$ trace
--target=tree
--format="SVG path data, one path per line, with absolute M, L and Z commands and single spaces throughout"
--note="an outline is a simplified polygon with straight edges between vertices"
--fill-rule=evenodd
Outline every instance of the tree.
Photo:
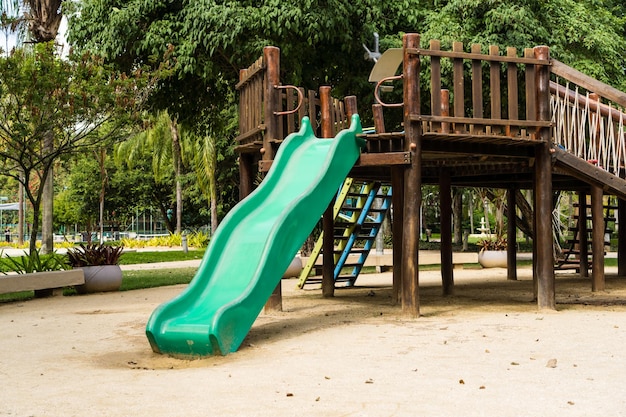
M 142 150 L 149 150 L 152 156 L 152 170 L 155 182 L 162 185 L 172 172 L 175 180 L 175 192 L 176 214 L 174 224 L 166 213 L 165 221 L 170 232 L 181 233 L 182 229 L 182 217 L 183 195 L 181 179 L 183 166 L 183 159 L 179 124 L 165 111 L 161 111 L 155 116 L 144 120 L 145 130 L 117 146 L 116 151 L 116 157 L 118 161 L 125 161 L 128 166 L 133 166 L 135 155 Z
M 55 45 L 48 43 L 33 45 L 33 52 L 29 53 L 22 49 L 16 50 L 7 57 L 0 59 L 0 174 L 12 177 L 23 185 L 26 196 L 33 208 L 33 226 L 30 239 L 30 249 L 35 250 L 43 188 L 54 163 L 72 153 L 88 151 L 106 142 L 115 140 L 128 134 L 125 130 L 132 109 L 141 102 L 138 94 L 142 92 L 143 76 L 130 77 L 110 71 L 98 58 L 88 54 L 68 60 L 59 59 L 51 52 Z

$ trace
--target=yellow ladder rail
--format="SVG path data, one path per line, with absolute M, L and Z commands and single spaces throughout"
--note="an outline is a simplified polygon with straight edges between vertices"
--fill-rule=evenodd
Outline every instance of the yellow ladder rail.
M 308 260 L 300 274 L 298 285 L 298 288 L 303 288 L 310 273 L 313 268 L 318 257 L 322 249 L 323 243 L 323 230 L 314 247 Z M 333 219 L 336 219 L 343 205 L 353 183 L 353 179 L 349 177 L 345 179 L 345 180 L 333 207 Z

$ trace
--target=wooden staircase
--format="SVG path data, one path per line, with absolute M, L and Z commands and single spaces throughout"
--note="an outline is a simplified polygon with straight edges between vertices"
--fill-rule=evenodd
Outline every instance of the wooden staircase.
M 592 230 L 590 204 L 585 201 L 584 208 L 584 213 L 581 213 L 581 204 L 574 204 L 576 211 L 574 217 L 577 224 L 573 227 L 568 228 L 568 232 L 572 233 L 572 237 L 567 240 L 566 247 L 555 260 L 555 270 L 574 270 L 580 273 L 581 259 L 581 245 L 586 245 L 587 249 L 584 252 L 583 256 L 587 255 L 587 266 L 588 270 L 593 269 L 593 259 L 591 258 Z M 609 196 L 603 206 L 605 230 L 604 231 L 604 246 L 610 245 L 610 234 L 613 230 L 609 227 L 609 223 L 615 225 L 616 219 L 614 214 L 618 207 Z M 584 224 L 581 228 L 581 220 Z M 581 237 L 581 231 L 585 234 Z

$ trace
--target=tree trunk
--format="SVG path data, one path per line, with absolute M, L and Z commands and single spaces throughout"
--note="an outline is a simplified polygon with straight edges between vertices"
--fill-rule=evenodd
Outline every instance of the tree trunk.
M 100 192 L 99 207 L 99 217 L 100 239 L 101 244 L 104 240 L 104 213 L 105 199 L 106 187 L 108 182 L 108 178 L 106 168 L 105 169 L 106 149 L 101 147 L 99 151 L 95 151 L 96 157 L 98 161 L 100 170 L 101 188 Z
M 452 210 L 454 231 L 453 229 L 453 243 L 458 244 L 462 243 L 462 201 L 463 189 L 459 188 L 453 188 Z
M 20 182 L 18 190 L 18 200 L 19 204 L 18 213 L 18 244 L 21 246 L 24 242 L 24 236 L 25 214 L 25 204 L 24 189 L 24 185 Z M 20 174 L 20 178 L 24 179 L 23 178 L 23 174 Z
M 180 180 L 181 176 L 181 149 L 179 133 L 176 119 L 172 119 L 172 124 L 171 122 L 170 127 L 172 138 L 172 153 L 176 182 L 176 233 L 180 234 L 182 230 L 182 207 L 183 203 L 182 198 L 182 185 Z
M 53 201 L 54 197 L 53 182 L 53 168 L 51 163 L 46 178 L 43 184 L 42 213 L 42 233 L 41 254 L 48 254 L 53 252 Z M 51 131 L 45 135 L 44 153 L 50 153 L 53 151 L 54 143 L 54 137 Z M 35 229 L 35 220 L 33 226 Z

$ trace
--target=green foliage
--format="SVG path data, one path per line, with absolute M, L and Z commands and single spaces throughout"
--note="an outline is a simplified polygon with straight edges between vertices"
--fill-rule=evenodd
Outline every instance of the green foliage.
M 121 242 L 124 247 L 131 248 L 158 247 L 174 247 L 182 245 L 182 235 L 173 233 L 166 236 L 159 236 L 153 237 L 147 240 L 142 240 L 126 238 L 122 238 Z M 205 248 L 208 244 L 210 237 L 207 233 L 201 231 L 197 231 L 188 234 L 187 237 L 188 246 L 196 248 Z
M 444 48 L 450 48 L 453 41 L 463 42 L 466 48 L 475 43 L 485 45 L 498 45 L 502 49 L 508 46 L 516 47 L 518 51 L 539 45 L 548 45 L 551 49 L 551 56 L 591 76 L 608 83 L 619 89 L 626 90 L 626 74 L 622 59 L 626 53 L 626 20 L 622 8 L 620 13 L 615 2 L 608 0 L 533 0 L 529 1 L 511 0 L 498 1 L 492 0 L 450 0 L 436 2 L 431 6 L 424 4 L 427 10 L 423 25 L 412 29 L 422 34 L 422 42 L 426 45 L 430 39 L 440 39 Z
M 192 233 L 188 235 L 188 246 L 196 248 L 205 248 L 208 246 L 210 239 L 210 235 L 201 231 L 197 231 Z
M 7 261 L 3 264 L 11 271 L 21 274 L 50 271 L 66 270 L 70 268 L 64 256 L 56 253 L 41 255 L 38 250 L 28 252 L 24 251 L 24 255 L 17 257 L 6 256 Z
M 150 263 L 169 262 L 192 260 L 197 260 L 202 258 L 205 252 L 203 249 L 191 249 L 186 253 L 180 249 L 179 250 L 139 251 L 128 250 L 124 252 L 124 256 L 120 260 L 120 265 L 126 265 Z
M 492 237 L 481 239 L 476 243 L 479 247 L 481 252 L 486 250 L 493 251 L 502 251 L 507 249 L 507 240 L 505 236 L 497 235 Z
M 197 268 L 179 268 L 177 269 L 165 269 L 145 271 L 137 270 L 125 271 L 123 281 L 119 291 L 124 291 L 147 288 L 151 288 L 171 285 L 186 284 L 190 283 L 195 274 Z
M 68 263 L 73 267 L 108 265 L 118 265 L 124 246 L 113 246 L 101 244 L 94 244 L 86 245 L 82 244 L 77 248 L 72 248 L 67 251 L 67 255 Z
M 74 153 L 84 152 L 127 135 L 126 128 L 135 108 L 141 103 L 148 72 L 137 71 L 132 77 L 114 71 L 102 63 L 101 59 L 90 54 L 72 55 L 66 60 L 56 56 L 54 43 L 35 44 L 31 49 L 17 49 L 0 60 L 0 121 L 0 175 L 6 175 L 23 184 L 26 197 L 33 207 L 33 226 L 31 234 L 31 249 L 34 249 L 39 225 L 39 215 L 44 183 L 54 163 Z

